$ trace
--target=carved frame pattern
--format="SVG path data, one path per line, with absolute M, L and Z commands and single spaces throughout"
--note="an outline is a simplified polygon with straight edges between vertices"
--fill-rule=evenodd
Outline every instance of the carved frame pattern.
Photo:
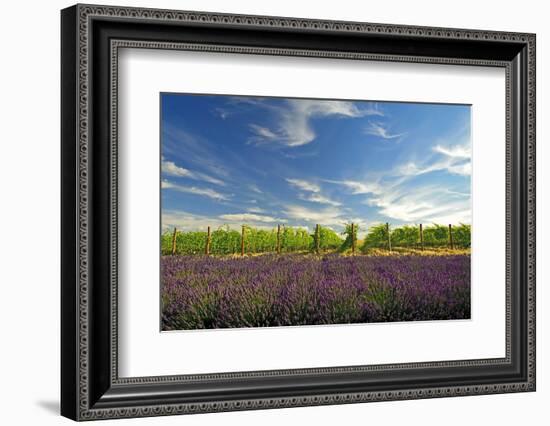
M 77 214 L 76 257 L 77 265 L 76 292 L 77 352 L 76 375 L 77 407 L 73 418 L 80 420 L 149 416 L 348 403 L 528 391 L 535 390 L 535 38 L 534 34 L 347 22 L 148 9 L 83 5 L 76 5 L 77 29 L 77 141 L 76 175 L 77 179 Z M 89 231 L 90 200 L 89 187 L 89 135 L 90 91 L 89 72 L 91 19 L 112 18 L 145 22 L 163 22 L 203 24 L 248 27 L 309 30 L 330 32 L 393 35 L 454 40 L 503 41 L 525 45 L 527 50 L 527 159 L 528 177 L 526 188 L 528 242 L 527 247 L 527 341 L 527 380 L 474 386 L 455 386 L 370 392 L 332 393 L 321 395 L 226 400 L 222 402 L 170 403 L 133 407 L 97 408 L 91 403 L 89 384 L 90 375 L 89 362 L 90 346 L 89 323 Z M 138 40 L 111 40 L 111 174 L 111 300 L 111 338 L 112 352 L 110 376 L 112 385 L 164 383 L 232 378 L 317 374 L 329 374 L 335 372 L 499 364 L 510 362 L 511 316 L 509 305 L 511 294 L 509 282 L 510 270 L 509 256 L 511 252 L 510 240 L 511 172 L 510 127 L 511 68 L 507 61 L 338 52 L 183 43 L 157 42 Z M 116 139 L 118 49 L 122 47 L 211 51 L 245 54 L 290 55 L 351 59 L 457 64 L 505 67 L 506 71 L 507 150 L 506 157 L 507 226 L 506 359 L 494 359 L 355 367 L 329 367 L 321 369 L 283 370 L 192 376 L 171 376 L 136 378 L 117 378 L 117 292 L 117 243 L 116 204 L 117 200 Z

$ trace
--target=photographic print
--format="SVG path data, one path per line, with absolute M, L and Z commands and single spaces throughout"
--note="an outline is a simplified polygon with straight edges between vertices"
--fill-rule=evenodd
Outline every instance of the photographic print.
M 160 253 L 161 257 L 161 331 L 183 330 L 470 319 L 471 231 L 471 105 L 454 104 L 240 96 L 204 94 L 160 93 L 161 164 L 160 169 L 161 205 Z

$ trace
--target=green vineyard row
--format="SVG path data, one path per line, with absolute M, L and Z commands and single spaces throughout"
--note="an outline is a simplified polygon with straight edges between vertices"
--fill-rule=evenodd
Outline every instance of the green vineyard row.
M 197 231 L 183 232 L 175 230 L 165 232 L 161 236 L 161 251 L 163 255 L 175 254 L 179 255 L 206 254 L 224 255 L 242 253 L 252 254 L 274 252 L 284 253 L 299 252 L 317 252 L 338 251 L 343 252 L 351 249 L 366 252 L 370 249 L 415 248 L 434 247 L 469 248 L 471 244 L 471 226 L 466 224 L 449 226 L 434 224 L 423 227 L 410 225 L 392 227 L 388 224 L 382 224 L 369 227 L 363 240 L 356 239 L 359 228 L 356 224 L 348 224 L 340 235 L 332 229 L 318 225 L 311 234 L 304 228 L 281 226 L 270 229 L 260 229 L 244 225 L 241 232 L 227 227 L 221 227 L 213 231 Z

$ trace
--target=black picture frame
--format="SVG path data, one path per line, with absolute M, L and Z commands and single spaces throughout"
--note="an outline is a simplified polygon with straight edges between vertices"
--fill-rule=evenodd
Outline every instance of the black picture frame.
M 61 321 L 61 414 L 75 420 L 83 420 L 240 410 L 529 391 L 535 391 L 535 34 L 300 19 L 88 5 L 76 5 L 61 11 L 62 92 L 61 143 L 62 236 Z M 496 66 L 506 68 L 506 277 L 507 293 L 506 358 L 366 366 L 329 366 L 319 369 L 283 370 L 179 376 L 119 378 L 117 371 L 117 216 L 116 119 L 117 49 L 125 46 L 164 49 L 190 48 L 271 55 L 290 55 L 409 62 Z

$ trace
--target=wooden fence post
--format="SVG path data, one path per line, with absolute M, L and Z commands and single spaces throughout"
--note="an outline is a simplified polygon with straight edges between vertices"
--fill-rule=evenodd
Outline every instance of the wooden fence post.
M 281 228 L 280 224 L 278 224 L 277 231 L 277 254 L 280 254 L 280 234 Z
M 245 225 L 242 225 L 241 242 L 241 256 L 244 256 L 245 250 Z
M 209 225 L 207 228 L 207 236 L 205 250 L 205 254 L 209 256 L 210 250 L 211 230 L 210 226 Z
M 450 247 L 452 251 L 454 248 L 453 239 L 452 230 L 452 226 L 453 225 L 449 224 L 449 237 Z
M 174 227 L 174 230 L 172 238 L 172 255 L 175 255 L 176 253 L 176 245 L 177 229 L 178 228 Z
M 320 229 L 319 224 L 316 224 L 315 235 L 315 249 L 317 254 L 321 253 L 320 252 Z
M 351 226 L 351 242 L 352 254 L 355 254 L 355 231 L 354 224 L 352 221 Z
M 386 223 L 386 227 L 388 242 L 388 250 L 391 251 L 392 251 L 391 242 L 391 238 L 390 234 L 389 223 Z
M 421 223 L 419 226 L 420 238 L 421 251 L 422 250 L 424 250 L 424 246 L 423 233 L 423 226 Z

